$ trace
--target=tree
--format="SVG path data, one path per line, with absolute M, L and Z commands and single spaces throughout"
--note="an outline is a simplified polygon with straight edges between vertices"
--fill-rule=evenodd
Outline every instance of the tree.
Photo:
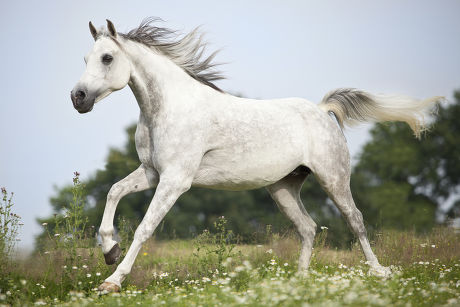
M 352 180 L 352 188 L 355 192 L 355 197 L 362 210 L 366 221 L 375 227 L 387 227 L 401 229 L 415 228 L 420 231 L 429 230 L 436 222 L 436 212 L 444 214 L 440 209 L 440 205 L 452 196 L 458 195 L 460 179 L 460 144 L 458 137 L 460 130 L 460 92 L 455 92 L 455 103 L 440 106 L 431 130 L 420 140 L 415 139 L 409 127 L 403 123 L 377 124 L 371 131 L 372 140 L 365 145 L 360 155 L 358 163 L 354 169 Z

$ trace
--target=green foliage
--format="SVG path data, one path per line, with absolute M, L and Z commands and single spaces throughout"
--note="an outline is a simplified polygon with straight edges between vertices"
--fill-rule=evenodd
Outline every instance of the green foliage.
M 236 245 L 231 249 L 240 253 L 239 259 L 223 261 L 224 270 L 219 271 L 211 261 L 198 272 L 194 245 L 190 241 L 176 240 L 158 243 L 150 239 L 144 247 L 152 251 L 152 259 L 159 259 L 163 255 L 162 261 L 172 265 L 162 267 L 151 267 L 151 261 L 136 261 L 132 275 L 138 274 L 138 279 L 130 278 L 124 285 L 121 293 L 100 296 L 94 289 L 109 272 L 101 272 L 97 266 L 78 267 L 52 272 L 42 261 L 60 263 L 61 259 L 57 253 L 34 256 L 23 263 L 16 262 L 4 288 L 0 288 L 0 304 L 16 306 L 43 305 L 93 306 L 155 306 L 159 305 L 172 306 L 214 306 L 218 305 L 231 306 L 300 306 L 304 304 L 326 306 L 456 306 L 460 301 L 459 285 L 460 287 L 459 235 L 444 227 L 426 235 L 419 235 L 413 232 L 390 231 L 382 233 L 375 247 L 378 257 L 387 265 L 391 263 L 392 275 L 388 278 L 379 278 L 368 275 L 368 267 L 362 259 L 362 252 L 358 250 L 336 251 L 317 245 L 314 251 L 316 257 L 307 274 L 297 274 L 295 261 L 288 260 L 298 258 L 298 248 L 290 248 L 287 254 L 275 246 L 286 246 L 285 241 L 293 238 L 287 238 L 265 245 Z M 219 229 L 214 234 L 217 243 L 211 249 L 220 250 L 223 243 L 227 251 L 233 244 L 226 234 L 225 223 L 221 219 Z M 65 282 L 65 275 L 72 275 L 77 281 L 76 287 Z
M 17 241 L 18 232 L 21 225 L 21 218 L 13 212 L 14 203 L 13 202 L 13 193 L 8 194 L 7 190 L 3 187 L 1 189 L 0 212 L 0 294 L 2 289 L 8 287 L 11 270 L 11 266 L 13 262 L 14 249 Z
M 237 241 L 237 239 L 231 230 L 226 229 L 227 220 L 222 216 L 217 219 L 214 224 L 215 233 L 205 230 L 194 239 L 196 250 L 193 254 L 197 257 L 199 266 L 202 268 L 203 275 L 206 275 L 208 270 L 211 274 L 215 269 L 219 272 L 225 272 L 227 265 L 223 262 L 234 257 L 240 255 L 234 251 Z M 210 267 L 214 269 L 209 270 Z
M 79 173 L 75 171 L 73 181 L 73 185 L 70 189 L 70 197 L 65 197 L 69 202 L 61 208 L 62 214 L 54 214 L 52 221 L 42 223 L 46 236 L 40 237 L 39 245 L 41 248 L 41 253 L 34 254 L 34 257 L 44 256 L 42 265 L 47 268 L 43 275 L 37 281 L 37 290 L 43 297 L 52 292 L 57 299 L 64 299 L 69 296 L 69 291 L 89 291 L 97 285 L 101 280 L 101 272 L 107 273 L 107 268 L 103 262 L 99 254 L 95 255 L 95 231 L 94 227 L 87 227 L 88 219 L 85 215 L 85 203 L 86 197 L 84 184 L 80 182 Z
M 460 113 L 460 92 L 456 92 L 456 102 L 440 106 L 431 130 L 420 140 L 415 139 L 412 132 L 406 124 L 400 123 L 388 123 L 375 125 L 371 132 L 371 140 L 364 147 L 352 176 L 352 190 L 359 208 L 363 211 L 364 219 L 372 227 L 376 229 L 382 227 L 398 229 L 409 229 L 413 228 L 419 231 L 428 231 L 436 224 L 435 216 L 440 204 L 450 197 L 458 197 L 458 190 L 460 182 L 460 143 L 458 137 L 460 130 L 460 124 L 458 120 Z
M 14 248 L 16 244 L 21 219 L 18 215 L 13 212 L 13 208 L 14 204 L 12 200 L 14 194 L 12 193 L 8 196 L 7 190 L 5 188 L 1 188 L 0 214 L 0 268 L 3 267 L 4 268 L 8 263 L 8 261 L 14 251 Z

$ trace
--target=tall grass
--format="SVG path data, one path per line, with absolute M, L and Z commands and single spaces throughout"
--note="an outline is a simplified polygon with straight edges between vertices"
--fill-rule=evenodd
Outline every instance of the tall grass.
M 129 305 L 143 305 L 160 304 L 184 306 L 201 304 L 205 306 L 246 304 L 253 305 L 287 305 L 296 306 L 301 304 L 362 306 L 367 305 L 431 305 L 454 304 L 460 301 L 460 235 L 445 227 L 434 228 L 432 232 L 422 235 L 409 231 L 404 232 L 388 230 L 377 233 L 373 241 L 373 248 L 383 265 L 392 265 L 394 276 L 385 280 L 367 276 L 367 267 L 359 247 L 355 244 L 346 250 L 338 250 L 330 247 L 327 227 L 320 228 L 315 241 L 309 276 L 299 276 L 295 274 L 299 255 L 300 241 L 295 233 L 276 234 L 268 227 L 262 244 L 241 244 L 238 237 L 226 228 L 226 221 L 224 217 L 217 218 L 213 228 L 205 231 L 192 240 L 179 240 L 159 241 L 152 238 L 144 244 L 129 276 L 123 284 L 124 292 L 119 296 L 98 297 L 95 289 L 117 266 L 105 266 L 101 251 L 96 246 L 94 228 L 87 225 L 87 219 L 83 216 L 84 200 L 84 188 L 79 179 L 79 173 L 74 173 L 72 199 L 62 213 L 55 216 L 53 226 L 43 223 L 49 237 L 41 244 L 44 250 L 24 259 L 1 258 L 12 262 L 6 267 L 0 267 L 0 304 L 22 305 L 41 304 L 74 304 Z M 14 218 L 7 223 L 9 232 L 2 232 L 4 245 L 13 244 L 19 222 L 18 216 L 12 214 L 13 202 L 3 189 L 3 217 Z M 133 226 L 121 219 L 119 234 L 126 248 L 133 233 Z

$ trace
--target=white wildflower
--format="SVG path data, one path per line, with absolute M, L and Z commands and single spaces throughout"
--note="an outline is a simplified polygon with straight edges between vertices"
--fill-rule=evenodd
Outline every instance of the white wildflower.
M 209 282 L 212 280 L 207 277 L 203 277 L 202 280 L 202 282 L 207 283 L 205 282 Z

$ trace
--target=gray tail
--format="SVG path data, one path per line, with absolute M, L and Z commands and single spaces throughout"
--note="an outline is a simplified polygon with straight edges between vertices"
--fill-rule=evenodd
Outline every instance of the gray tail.
M 342 128 L 346 125 L 351 126 L 355 125 L 361 122 L 374 122 L 397 121 L 406 122 L 411 128 L 418 139 L 421 133 L 428 128 L 426 120 L 430 114 L 436 109 L 436 105 L 445 98 L 440 96 L 433 97 L 423 100 L 419 100 L 404 96 L 394 95 L 374 95 L 361 90 L 350 88 L 341 88 L 330 92 L 325 96 L 318 106 L 326 112 L 333 112 Z

